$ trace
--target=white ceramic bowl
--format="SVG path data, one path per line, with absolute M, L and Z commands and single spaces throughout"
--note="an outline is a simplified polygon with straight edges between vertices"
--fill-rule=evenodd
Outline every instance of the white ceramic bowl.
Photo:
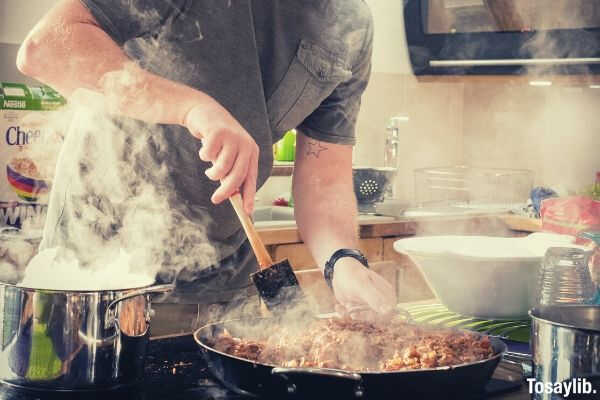
M 574 239 L 569 236 L 538 233 L 525 237 L 513 238 L 478 236 L 427 236 L 402 239 L 395 242 L 394 247 L 397 252 L 408 255 L 418 267 L 429 285 L 441 302 L 447 306 L 449 310 L 468 316 L 487 319 L 525 319 L 534 302 L 537 274 L 547 248 L 555 246 L 570 246 Z

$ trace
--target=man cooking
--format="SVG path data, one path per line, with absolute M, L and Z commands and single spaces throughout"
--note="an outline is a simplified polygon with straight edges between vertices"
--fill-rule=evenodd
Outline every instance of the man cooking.
M 240 190 L 246 212 L 252 213 L 256 191 L 269 176 L 272 166 L 272 144 L 291 128 L 299 128 L 293 186 L 296 220 L 301 235 L 321 269 L 331 260 L 327 275 L 338 302 L 345 310 L 359 317 L 366 310 L 384 315 L 394 307 L 395 298 L 392 287 L 382 277 L 364 266 L 357 251 L 357 211 L 352 182 L 352 146 L 355 141 L 355 125 L 361 97 L 369 79 L 372 44 L 372 21 L 366 4 L 359 0 L 61 0 L 33 29 L 19 50 L 17 65 L 22 72 L 51 86 L 69 98 L 81 88 L 101 94 L 105 106 L 121 124 L 124 134 L 136 126 L 132 121 L 145 123 L 165 141 L 147 150 L 166 167 L 173 192 L 169 202 L 189 224 L 207 224 L 201 216 L 208 212 L 212 221 L 207 231 L 211 243 L 217 250 L 220 261 L 214 265 L 196 265 L 193 282 L 178 288 L 183 299 L 189 293 L 200 304 L 228 304 L 234 297 L 246 298 L 254 293 L 247 276 L 258 268 L 228 198 Z M 64 234 L 65 227 L 85 221 L 78 216 L 76 198 L 69 191 L 70 182 L 86 172 L 83 166 L 77 174 L 63 172 L 58 165 L 44 233 L 44 247 L 60 246 L 75 239 Z M 99 215 L 115 213 L 109 193 L 95 204 Z M 116 221 L 106 226 L 118 231 Z M 68 140 L 63 151 L 69 151 Z

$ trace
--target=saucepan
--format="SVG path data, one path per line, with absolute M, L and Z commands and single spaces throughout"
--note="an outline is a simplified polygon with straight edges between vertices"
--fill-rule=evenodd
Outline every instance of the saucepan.
M 570 394 L 567 398 L 574 398 L 597 399 L 600 395 L 600 307 L 591 305 L 550 305 L 536 307 L 529 312 L 532 319 L 531 344 L 533 359 L 533 376 L 529 383 L 534 400 L 561 399 L 565 397 L 565 386 L 558 390 L 559 385 L 570 385 Z
M 146 349 L 149 339 L 150 320 L 152 315 L 150 294 L 167 292 L 173 289 L 173 285 L 156 285 L 116 290 L 78 291 L 44 290 L 23 287 L 0 282 L 0 381 L 9 385 L 31 389 L 62 391 L 78 391 L 112 389 L 135 384 L 143 378 L 143 367 Z
M 414 370 L 371 372 L 352 372 L 334 369 L 318 368 L 283 368 L 253 361 L 221 352 L 212 347 L 213 340 L 226 330 L 235 337 L 251 337 L 253 328 L 258 333 L 271 323 L 278 324 L 277 317 L 269 318 L 248 318 L 208 324 L 195 332 L 194 337 L 211 373 L 226 387 L 235 393 L 253 397 L 282 398 L 290 397 L 297 398 L 368 398 L 372 399 L 401 398 L 456 398 L 467 399 L 472 397 L 479 398 L 506 350 L 506 345 L 497 338 L 490 338 L 494 353 L 490 359 L 453 366 Z

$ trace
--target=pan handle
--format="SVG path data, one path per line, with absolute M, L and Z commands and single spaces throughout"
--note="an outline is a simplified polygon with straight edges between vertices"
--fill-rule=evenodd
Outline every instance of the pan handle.
M 514 352 L 505 352 L 503 355 L 502 360 L 512 365 L 515 365 L 521 368 L 523 375 L 523 379 L 528 378 L 533 376 L 533 363 L 532 356 L 529 354 Z
M 362 398 L 365 394 L 364 386 L 362 384 L 362 376 L 357 373 L 347 372 L 338 370 L 322 368 L 293 368 L 275 367 L 271 370 L 271 374 L 280 376 L 288 383 L 287 390 L 289 394 L 295 394 L 297 388 L 290 378 L 291 375 L 315 375 L 343 379 L 356 382 L 356 386 L 354 388 L 354 396 L 357 398 Z
M 157 293 L 163 293 L 168 292 L 173 290 L 175 286 L 174 284 L 166 284 L 162 285 L 156 285 L 138 289 L 129 292 L 121 297 L 117 298 L 108 305 L 106 309 L 104 318 L 104 322 L 105 330 L 114 326 L 116 316 L 115 310 L 115 306 L 119 303 L 123 301 L 137 296 L 150 294 Z M 150 315 L 147 315 L 148 319 L 149 319 Z

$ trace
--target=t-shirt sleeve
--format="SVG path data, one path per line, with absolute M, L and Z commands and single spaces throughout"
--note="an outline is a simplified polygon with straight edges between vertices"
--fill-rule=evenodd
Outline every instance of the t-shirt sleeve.
M 373 37 L 372 25 L 370 26 L 363 49 L 355 65 L 352 69 L 352 75 L 350 79 L 340 84 L 302 123 L 298 128 L 302 133 L 316 140 L 338 144 L 354 145 L 356 140 L 356 122 L 361 103 L 361 97 L 369 81 L 371 70 L 371 61 Z
M 149 34 L 156 30 L 159 27 L 175 12 L 181 9 L 185 0 L 80 0 L 83 5 L 88 9 L 99 25 L 114 41 L 121 45 L 131 39 Z

